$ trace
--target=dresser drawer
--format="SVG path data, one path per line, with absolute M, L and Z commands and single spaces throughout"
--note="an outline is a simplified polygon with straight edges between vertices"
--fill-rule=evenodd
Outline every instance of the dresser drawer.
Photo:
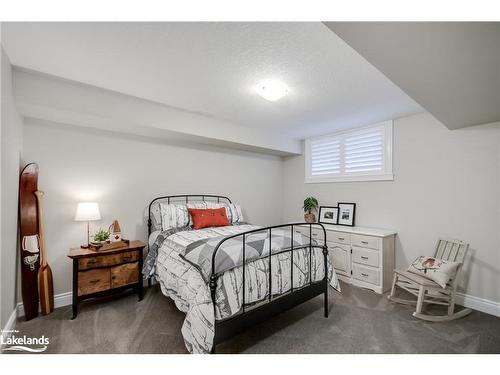
M 370 249 L 361 248 L 353 245 L 352 250 L 352 260 L 357 263 L 377 267 L 379 266 L 379 252 L 374 250 Z
M 350 266 L 349 268 L 350 260 L 349 262 L 350 249 L 349 245 L 345 245 L 334 243 L 327 243 L 329 251 L 331 261 L 334 268 L 338 271 L 345 274 L 349 273 Z
M 330 241 L 343 244 L 349 244 L 351 240 L 351 235 L 348 233 L 339 232 L 335 231 L 327 231 L 328 241 Z
M 352 234 L 351 237 L 351 244 L 357 246 L 375 249 L 377 250 L 380 249 L 380 239 L 377 237 L 366 236 L 364 235 Z
M 358 280 L 377 285 L 379 285 L 379 271 L 378 269 L 360 265 L 356 263 L 352 263 L 352 269 L 353 277 Z
M 324 234 L 322 229 L 318 229 L 318 227 L 312 227 L 311 231 L 310 231 L 309 227 L 304 226 L 302 227 L 296 227 L 298 228 L 294 231 L 302 234 L 308 238 L 309 238 L 310 234 L 313 239 L 316 240 L 319 245 L 323 245 Z
M 110 273 L 109 269 L 94 269 L 78 273 L 78 295 L 80 296 L 94 293 L 110 289 Z
M 134 263 L 128 263 L 117 266 L 111 267 L 111 288 L 115 288 L 129 284 L 133 284 L 138 282 L 139 270 L 137 261 Z

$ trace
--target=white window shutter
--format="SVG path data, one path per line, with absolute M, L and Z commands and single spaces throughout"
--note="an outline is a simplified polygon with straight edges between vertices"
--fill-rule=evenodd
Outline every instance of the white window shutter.
M 387 180 L 392 180 L 392 120 L 384 123 L 358 129 L 345 131 L 329 135 L 306 140 L 305 146 L 306 160 L 306 182 L 321 182 Z

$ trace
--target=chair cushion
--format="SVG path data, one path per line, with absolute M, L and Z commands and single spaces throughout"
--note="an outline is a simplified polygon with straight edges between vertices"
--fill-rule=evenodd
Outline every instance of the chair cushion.
M 443 288 L 445 288 L 448 282 L 455 274 L 460 263 L 448 261 L 436 258 L 424 256 L 421 256 L 416 258 L 408 268 L 407 271 L 418 275 L 433 281 L 435 282 Z

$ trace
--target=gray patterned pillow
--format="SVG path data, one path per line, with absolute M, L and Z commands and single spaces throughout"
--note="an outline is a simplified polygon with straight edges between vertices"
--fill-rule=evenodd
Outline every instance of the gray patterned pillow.
M 190 222 L 190 216 L 188 212 L 186 204 L 176 204 L 160 203 L 161 221 L 162 230 L 168 230 L 174 228 L 178 228 L 187 226 Z

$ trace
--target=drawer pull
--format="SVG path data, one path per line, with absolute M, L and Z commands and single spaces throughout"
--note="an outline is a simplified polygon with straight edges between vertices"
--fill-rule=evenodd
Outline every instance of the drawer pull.
M 338 240 L 343 241 L 346 239 L 342 237 L 339 237 Z
M 96 263 L 96 259 L 94 258 L 95 259 L 91 259 L 87 261 L 87 264 L 91 265 Z
M 369 275 L 365 273 L 361 273 L 362 276 L 366 277 L 370 276 Z
M 90 279 L 89 284 L 95 284 L 101 281 L 98 279 L 96 280 L 91 280 Z
M 123 256 L 123 260 L 126 261 L 133 259 L 132 258 L 132 256 L 130 255 L 126 255 L 128 256 Z
M 361 243 L 367 245 L 368 243 L 368 241 L 361 241 Z
M 361 259 L 368 260 L 368 257 L 365 256 L 361 256 Z

